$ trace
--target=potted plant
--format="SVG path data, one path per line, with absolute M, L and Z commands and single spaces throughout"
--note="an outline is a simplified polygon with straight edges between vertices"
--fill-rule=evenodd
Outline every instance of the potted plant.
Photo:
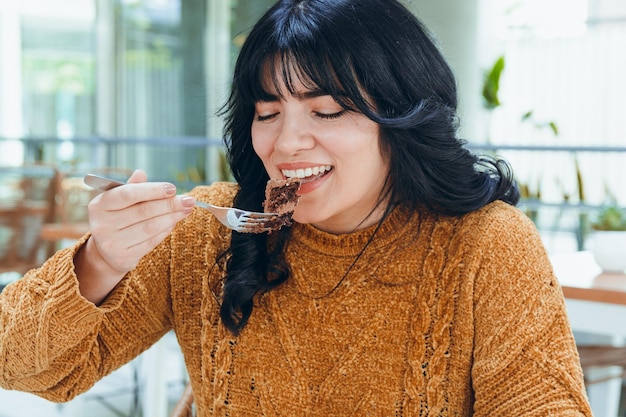
M 604 272 L 619 273 L 624 273 L 626 270 L 626 209 L 621 208 L 614 201 L 603 207 L 598 213 L 591 225 L 592 229 L 592 252 L 597 264 L 601 267 Z

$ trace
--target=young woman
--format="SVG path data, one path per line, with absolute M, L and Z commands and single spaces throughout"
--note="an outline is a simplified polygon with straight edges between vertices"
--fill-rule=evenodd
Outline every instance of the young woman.
M 225 108 L 227 153 L 237 184 L 218 183 L 195 189 L 190 196 L 176 196 L 172 184 L 152 183 L 138 170 L 126 185 L 101 194 L 90 205 L 91 233 L 6 289 L 0 299 L 0 385 L 60 401 L 74 397 L 110 371 L 128 361 L 173 328 L 182 348 L 200 415 L 259 416 L 590 416 L 579 362 L 560 289 L 534 225 L 514 206 L 519 196 L 506 162 L 474 156 L 457 137 L 455 78 L 420 22 L 396 0 L 281 0 L 253 28 L 241 52 L 234 73 L 232 93 Z M 273 233 L 245 234 L 229 231 L 207 212 L 193 209 L 194 199 L 260 211 L 268 178 L 301 178 L 301 198 L 294 214 L 295 225 Z

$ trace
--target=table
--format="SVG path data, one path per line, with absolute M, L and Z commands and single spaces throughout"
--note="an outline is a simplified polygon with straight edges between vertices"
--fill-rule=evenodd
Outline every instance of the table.
M 44 201 L 0 199 L 0 242 L 2 246 L 0 252 L 0 273 L 15 272 L 22 274 L 32 268 L 39 266 L 42 260 L 38 256 L 39 242 L 38 237 L 41 224 L 49 214 L 50 210 L 48 203 Z
M 89 224 L 85 222 L 79 223 L 44 223 L 41 227 L 39 238 L 43 241 L 48 242 L 46 257 L 47 258 L 51 257 L 57 250 L 71 242 L 70 244 L 79 239 L 90 230 Z
M 73 240 L 77 240 L 79 239 L 90 230 L 88 223 L 84 222 L 85 223 L 46 223 L 42 225 L 40 236 L 42 240 L 50 241 Z
M 626 345 L 626 274 L 612 273 L 603 273 L 600 267 L 595 263 L 592 253 L 588 251 L 552 255 L 551 259 L 565 297 L 569 319 L 574 333 L 579 332 L 604 338 L 605 342 L 617 346 Z M 589 386 L 588 391 L 589 397 L 595 417 L 616 417 L 618 413 L 622 382 L 619 378 Z M 613 375 L 621 371 L 620 369 L 608 368 L 596 371 L 606 376 Z

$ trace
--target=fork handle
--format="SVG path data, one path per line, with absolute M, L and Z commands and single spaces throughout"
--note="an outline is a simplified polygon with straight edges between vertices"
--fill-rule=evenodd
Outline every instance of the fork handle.
M 113 179 L 93 174 L 86 174 L 83 180 L 85 184 L 95 189 L 103 191 L 107 191 L 122 185 L 124 185 L 124 183 Z

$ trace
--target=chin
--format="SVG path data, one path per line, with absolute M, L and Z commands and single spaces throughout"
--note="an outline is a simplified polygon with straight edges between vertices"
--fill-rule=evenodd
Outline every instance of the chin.
M 316 214 L 318 213 L 313 213 L 302 210 L 297 206 L 292 218 L 295 222 L 302 224 L 306 224 L 317 223 L 323 220 Z
M 311 223 L 311 222 L 307 216 L 299 214 L 297 208 L 292 217 L 293 221 L 294 221 L 301 224 L 306 224 Z

